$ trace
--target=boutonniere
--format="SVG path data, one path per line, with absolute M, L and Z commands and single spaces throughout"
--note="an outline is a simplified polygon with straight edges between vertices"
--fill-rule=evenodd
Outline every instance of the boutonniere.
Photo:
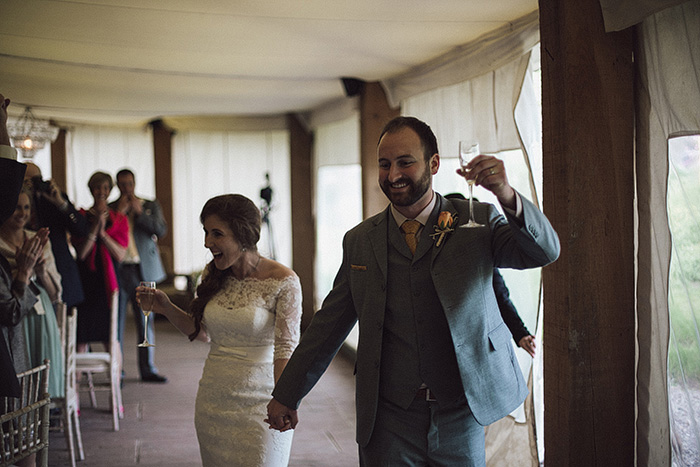
M 451 212 L 447 211 L 441 211 L 438 216 L 437 225 L 434 226 L 435 231 L 436 232 L 430 235 L 436 243 L 436 245 L 438 248 L 441 244 L 445 235 L 449 233 L 454 231 L 453 225 L 455 225 L 458 216 L 453 216 Z

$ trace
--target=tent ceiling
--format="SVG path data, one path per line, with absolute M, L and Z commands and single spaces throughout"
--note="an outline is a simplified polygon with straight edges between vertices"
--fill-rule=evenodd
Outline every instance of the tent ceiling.
M 203 115 L 261 116 L 306 111 L 345 95 L 340 77 L 347 76 L 372 81 L 393 77 L 537 9 L 537 0 L 439 0 L 432 2 L 412 0 L 310 0 L 306 1 L 154 0 L 2 0 L 3 29 L 0 33 L 0 91 L 20 105 L 31 105 L 36 116 L 68 122 L 141 123 L 164 116 Z M 17 105 L 15 115 L 23 110 Z

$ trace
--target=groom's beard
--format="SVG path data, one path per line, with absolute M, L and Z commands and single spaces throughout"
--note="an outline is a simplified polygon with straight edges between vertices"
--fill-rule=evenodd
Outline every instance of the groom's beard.
M 387 179 L 380 185 L 382 190 L 393 205 L 398 206 L 409 206 L 417 202 L 428 190 L 431 184 L 431 174 L 428 166 L 426 165 L 424 172 L 416 182 L 408 178 L 401 178 L 393 183 L 407 182 L 407 190 L 401 193 L 396 193 L 392 192 L 391 187 L 392 183 Z

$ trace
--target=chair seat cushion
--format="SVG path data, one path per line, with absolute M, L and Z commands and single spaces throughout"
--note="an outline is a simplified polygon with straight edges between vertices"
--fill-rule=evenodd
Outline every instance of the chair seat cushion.
M 100 369 L 104 369 L 109 367 L 111 358 L 109 353 L 105 352 L 90 352 L 86 353 L 80 353 L 76 354 L 76 369 L 79 371 L 100 371 Z M 98 368 L 95 370 L 91 370 L 91 368 Z

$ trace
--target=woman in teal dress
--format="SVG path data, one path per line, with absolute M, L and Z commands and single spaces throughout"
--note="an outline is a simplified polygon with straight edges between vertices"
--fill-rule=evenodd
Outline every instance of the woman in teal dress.
M 38 292 L 39 299 L 32 310 L 27 313 L 20 324 L 23 328 L 27 347 L 25 351 L 29 358 L 30 367 L 37 367 L 46 359 L 50 360 L 49 383 L 49 392 L 52 398 L 64 396 L 64 365 L 60 333 L 53 304 L 61 298 L 61 277 L 57 270 L 50 245 L 46 244 L 43 259 L 37 262 L 35 269 L 35 275 L 29 286 Z M 19 195 L 17 206 L 12 216 L 0 225 L 0 251 L 10 264 L 14 276 L 16 272 L 15 254 L 27 238 L 33 237 L 36 233 L 25 228 L 31 217 L 31 198 L 28 192 L 24 190 Z M 19 350 L 13 349 L 13 353 Z

